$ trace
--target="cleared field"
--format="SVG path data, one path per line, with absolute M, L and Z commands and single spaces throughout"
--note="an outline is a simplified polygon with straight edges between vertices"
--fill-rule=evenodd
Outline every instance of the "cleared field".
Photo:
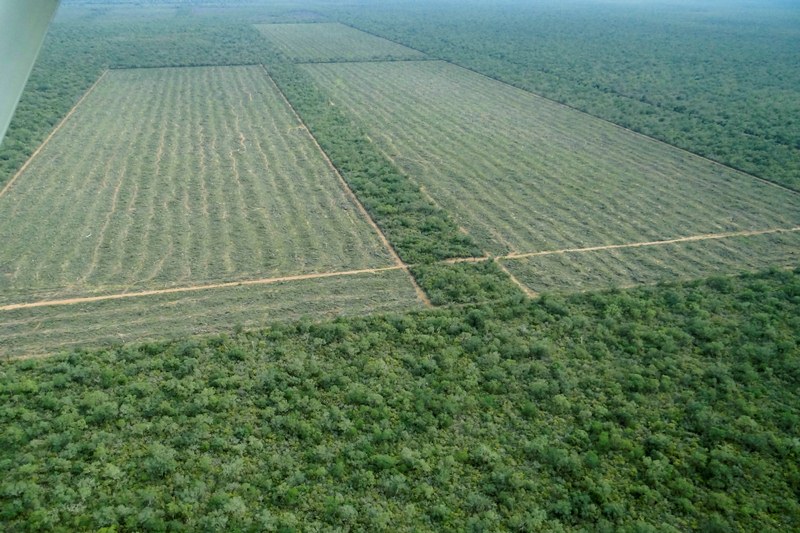
M 304 62 L 368 61 L 374 60 L 422 59 L 426 56 L 418 51 L 338 23 L 297 23 L 295 24 L 259 24 L 255 26 L 293 61 Z
M 332 316 L 402 311 L 423 307 L 403 270 L 390 270 L 374 274 L 365 274 L 261 285 L 247 285 L 220 289 L 103 301 L 73 305 L 22 309 L 0 312 L 0 357 L 49 354 L 56 351 L 128 341 L 159 340 L 206 333 L 231 332 L 235 325 L 252 328 L 274 321 L 289 321 L 307 316 L 315 320 Z
M 503 265 L 518 279 L 535 292 L 552 291 L 569 292 L 691 279 L 713 275 L 727 275 L 747 271 L 754 271 L 771 267 L 795 267 L 800 265 L 800 231 L 787 232 L 640 247 L 621 248 L 609 250 L 542 255 L 522 259 L 502 260 Z
M 701 234 L 794 227 L 800 224 L 800 196 L 665 144 L 644 137 L 530 94 L 444 62 L 357 63 L 306 65 L 302 66 L 330 95 L 333 105 L 342 105 L 366 126 L 372 139 L 466 229 L 489 252 L 497 255 L 668 239 Z
M 342 186 L 311 138 L 261 67 L 217 67 L 110 71 L 0 199 L 0 304 L 257 278 L 392 266 L 393 257 Z

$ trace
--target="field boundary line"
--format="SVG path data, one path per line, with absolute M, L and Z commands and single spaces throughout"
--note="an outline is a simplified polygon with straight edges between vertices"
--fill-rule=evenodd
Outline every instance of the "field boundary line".
M 700 282 L 714 278 L 725 278 L 729 279 L 749 275 L 755 275 L 773 269 L 786 272 L 795 270 L 799 267 L 791 266 L 774 266 L 755 269 L 749 268 L 735 272 L 721 273 L 715 273 L 704 275 L 694 276 L 679 276 L 671 279 L 636 283 L 630 283 L 600 288 L 585 288 L 578 290 L 572 290 L 566 291 L 559 289 L 552 289 L 547 292 L 553 293 L 574 295 L 575 294 L 602 293 L 620 290 L 626 290 L 649 289 L 666 284 L 666 286 L 685 283 Z
M 291 62 L 296 65 L 324 65 L 370 63 L 390 63 L 413 62 L 440 62 L 443 60 L 425 55 L 427 57 L 419 58 L 398 58 L 376 59 L 363 59 L 341 60 L 295 60 Z
M 316 138 L 271 76 L 263 63 L 261 66 L 266 76 L 308 135 L 336 177 L 342 189 L 346 195 L 354 204 L 365 219 L 377 234 L 380 240 L 390 254 L 396 266 L 404 270 L 409 277 L 418 297 L 426 306 L 431 307 L 432 305 L 427 295 L 417 282 L 406 263 L 401 259 L 386 236 L 366 209 L 318 142 Z
M 340 23 L 362 32 L 381 38 L 424 54 L 434 60 L 439 61 L 470 72 L 492 81 L 525 93 L 538 97 L 562 107 L 596 119 L 645 139 L 664 145 L 700 158 L 715 165 L 788 192 L 800 195 L 800 191 L 772 180 L 760 177 L 745 171 L 720 162 L 705 156 L 654 137 L 634 130 L 588 112 L 525 88 L 519 87 L 510 83 L 447 59 L 438 58 L 411 46 L 387 38 L 370 31 L 362 29 L 345 22 Z
M 736 237 L 756 236 L 761 235 L 781 233 L 790 233 L 800 231 L 800 226 L 789 228 L 777 228 L 762 230 L 748 230 L 742 231 L 711 234 L 705 234 L 664 240 L 632 243 L 619 244 L 545 251 L 511 254 L 499 257 L 499 259 L 508 260 L 523 259 L 533 257 L 574 253 L 584 253 L 597 251 L 632 248 L 658 246 L 663 245 L 710 240 L 717 240 Z
M 510 279 L 513 283 L 519 287 L 528 298 L 534 298 L 539 295 L 523 283 L 510 272 L 505 265 L 502 264 L 498 258 L 494 258 L 494 262 Z
M 495 258 L 487 253 L 486 255 L 479 257 L 460 257 L 445 259 L 440 262 L 446 264 L 474 263 L 480 263 L 493 260 Z M 504 257 L 500 256 L 498 258 L 502 259 Z
M 97 79 L 86 91 L 76 103 L 39 146 L 30 156 L 23 165 L 0 191 L 1 198 L 12 186 L 15 182 L 28 167 L 31 163 L 69 119 L 83 102 L 94 90 L 107 74 L 110 69 L 105 69 Z
M 393 266 L 380 268 L 297 275 L 236 281 L 201 285 L 196 285 L 163 289 L 157 289 L 135 292 L 127 292 L 112 294 L 43 301 L 4 305 L 0 307 L 0 311 L 9 311 L 41 307 L 70 305 L 122 299 L 200 291 L 242 286 L 263 285 L 286 282 L 309 280 L 336 277 L 355 276 L 365 274 L 376 274 L 389 271 L 402 270 L 402 266 Z
M 225 67 L 229 67 L 233 68 L 240 67 L 257 67 L 261 65 L 260 63 L 232 63 L 228 64 L 214 63 L 209 63 L 207 64 L 175 65 L 156 65 L 134 66 L 111 66 L 106 70 L 115 71 L 146 70 L 159 69 L 181 69 L 202 68 Z

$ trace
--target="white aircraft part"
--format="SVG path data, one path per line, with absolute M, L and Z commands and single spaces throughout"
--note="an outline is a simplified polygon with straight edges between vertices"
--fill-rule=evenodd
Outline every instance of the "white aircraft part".
M 2 141 L 15 110 L 42 44 L 48 27 L 59 4 L 59 0 L 0 0 L 0 141 Z

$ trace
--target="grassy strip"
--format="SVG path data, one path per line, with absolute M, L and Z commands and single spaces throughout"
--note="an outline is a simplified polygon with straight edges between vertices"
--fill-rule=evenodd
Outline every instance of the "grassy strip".
M 746 271 L 755 271 L 771 267 L 786 268 L 800 266 L 800 232 L 790 232 L 749 236 L 731 237 L 724 239 L 674 243 L 648 247 L 629 248 L 547 255 L 502 261 L 507 269 L 529 288 L 537 292 L 550 291 L 570 292 L 595 290 L 619 286 L 627 286 L 705 277 L 711 275 L 731 275 Z
M 797 426 L 800 421 L 800 369 L 796 357 L 800 335 L 800 271 L 776 273 L 630 291 L 404 314 L 278 326 L 259 332 L 111 349 L 0 365 L 0 520 L 5 530 L 173 530 L 284 531 L 346 529 L 362 531 L 793 531 L 800 528 Z
M 245 284 L 212 289 L 89 302 L 63 306 L 28 308 L 0 312 L 0 357 L 52 354 L 59 350 L 134 342 L 180 338 L 190 335 L 230 332 L 236 324 L 249 328 L 307 317 L 316 320 L 343 315 L 396 312 L 421 307 L 406 273 L 396 270 L 383 272 L 263 284 Z

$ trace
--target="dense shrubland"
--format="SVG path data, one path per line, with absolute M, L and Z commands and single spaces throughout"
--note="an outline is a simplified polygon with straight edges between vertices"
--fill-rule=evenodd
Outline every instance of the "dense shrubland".
M 481 302 L 512 301 L 517 301 L 523 298 L 522 291 L 513 284 L 506 273 L 493 261 L 469 262 L 452 264 L 438 263 L 416 265 L 410 269 L 418 282 L 425 290 L 433 305 L 460 304 L 468 304 Z
M 414 313 L 291 325 L 198 340 L 124 347 L 0 365 L 0 519 L 8 530 L 89 529 L 111 526 L 132 530 L 304 530 L 337 527 L 370 530 L 539 530 L 664 531 L 795 530 L 800 527 L 799 410 L 800 271 L 775 273 L 635 290 Z

